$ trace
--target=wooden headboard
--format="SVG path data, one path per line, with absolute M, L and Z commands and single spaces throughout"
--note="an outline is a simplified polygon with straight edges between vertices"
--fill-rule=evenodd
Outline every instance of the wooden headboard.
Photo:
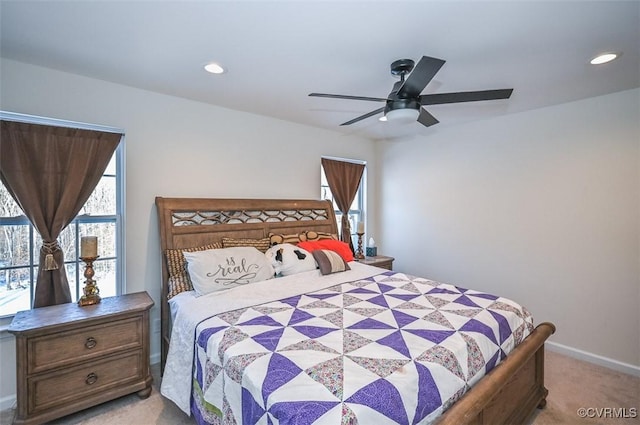
M 237 199 L 172 198 L 156 197 L 155 202 L 158 212 L 161 243 L 162 272 L 161 309 L 161 368 L 164 369 L 170 338 L 170 313 L 168 303 L 168 272 L 166 258 L 164 254 L 166 249 L 174 249 L 196 247 L 216 242 L 221 242 L 223 237 L 260 239 L 268 236 L 270 232 L 285 234 L 296 233 L 307 230 L 338 234 L 337 225 L 333 206 L 330 201 L 322 200 Z

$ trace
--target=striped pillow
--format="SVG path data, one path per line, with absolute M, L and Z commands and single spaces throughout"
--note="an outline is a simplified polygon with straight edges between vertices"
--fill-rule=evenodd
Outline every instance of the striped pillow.
M 270 246 L 281 244 L 296 244 L 300 242 L 330 239 L 334 240 L 338 239 L 337 235 L 326 232 L 306 231 L 302 231 L 302 232 L 290 234 L 281 234 L 269 233 Z
M 303 231 L 299 233 L 289 234 L 281 234 L 269 233 L 270 246 L 289 243 L 287 244 L 296 244 L 300 242 L 306 240 L 306 236 Z
M 350 268 L 346 261 L 338 254 L 334 251 L 322 249 L 319 249 L 312 252 L 312 254 L 317 263 L 322 275 L 325 275 L 350 270 Z
M 308 231 L 304 232 L 306 238 L 305 239 L 306 241 L 325 240 L 325 239 L 338 240 L 338 236 L 335 234 L 330 233 L 326 232 Z
M 260 251 L 260 252 L 265 253 L 270 247 L 270 239 L 268 238 L 257 239 L 245 238 L 234 238 L 222 237 L 222 245 L 224 248 L 237 247 L 254 247 Z
M 189 291 L 194 289 L 190 278 L 186 268 L 186 259 L 183 253 L 201 251 L 212 249 L 218 249 L 222 248 L 222 243 L 214 243 L 198 247 L 179 249 L 169 249 L 165 250 L 166 261 L 169 275 L 168 284 L 168 289 L 167 300 L 182 292 Z

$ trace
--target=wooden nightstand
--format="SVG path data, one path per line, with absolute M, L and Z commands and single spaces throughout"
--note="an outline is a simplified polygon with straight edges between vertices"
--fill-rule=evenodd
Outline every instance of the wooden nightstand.
M 145 291 L 114 297 L 103 298 L 99 304 L 81 307 L 75 303 L 70 303 L 18 312 L 7 330 L 16 336 L 17 380 L 17 409 L 14 424 L 40 424 L 133 392 L 144 398 L 150 396 L 152 379 L 149 367 L 150 344 L 149 311 L 154 302 Z
M 361 263 L 369 265 L 387 269 L 392 271 L 392 266 L 394 259 L 393 257 L 379 255 L 372 257 L 365 257 L 364 259 L 358 260 Z

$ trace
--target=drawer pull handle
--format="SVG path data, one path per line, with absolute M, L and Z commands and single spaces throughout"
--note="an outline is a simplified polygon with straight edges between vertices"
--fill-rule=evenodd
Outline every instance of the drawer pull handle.
M 85 343 L 85 347 L 88 349 L 93 349 L 97 344 L 97 340 L 93 337 L 88 337 Z
M 97 382 L 98 378 L 97 374 L 93 373 L 88 374 L 85 380 L 85 382 L 87 385 L 91 385 Z

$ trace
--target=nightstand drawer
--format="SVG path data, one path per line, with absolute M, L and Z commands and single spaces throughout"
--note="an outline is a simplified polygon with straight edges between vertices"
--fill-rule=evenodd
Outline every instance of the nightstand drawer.
M 30 414 L 39 411 L 83 399 L 117 386 L 124 385 L 131 382 L 139 381 L 147 371 L 143 371 L 142 351 L 138 350 L 105 358 L 95 362 L 90 362 L 82 366 L 39 375 L 28 380 L 28 410 Z
M 141 347 L 142 341 L 142 318 L 134 318 L 106 323 L 96 326 L 86 327 L 75 330 L 30 339 L 28 344 L 29 356 L 30 361 L 28 367 L 30 374 L 70 364 L 74 364 L 81 361 L 115 352 Z

